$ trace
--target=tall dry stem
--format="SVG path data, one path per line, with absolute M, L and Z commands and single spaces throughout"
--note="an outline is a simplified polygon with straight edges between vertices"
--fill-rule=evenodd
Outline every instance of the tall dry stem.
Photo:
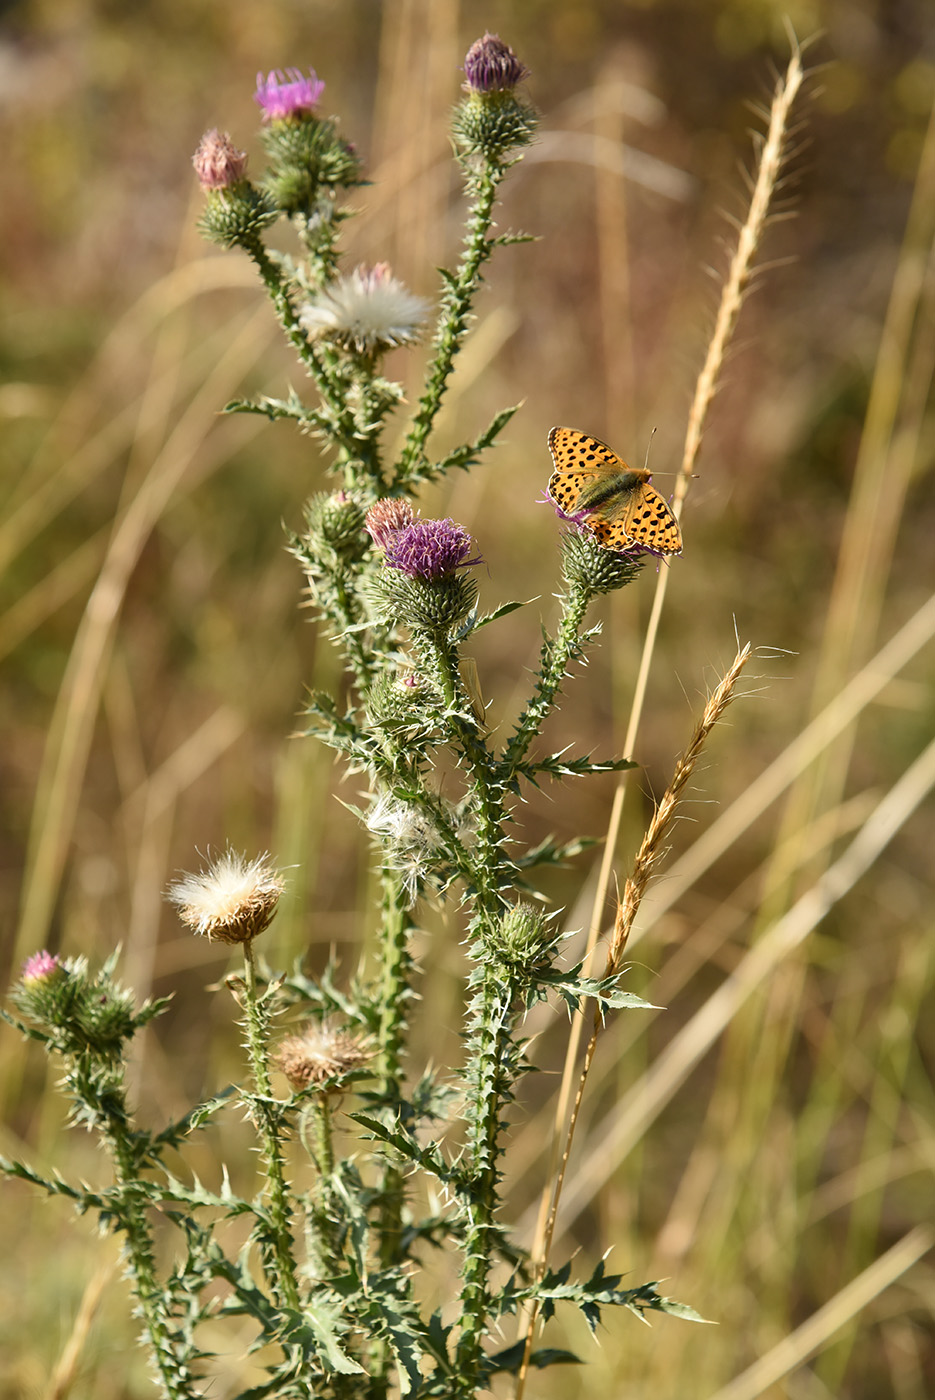
M 795 42 L 785 74 L 778 79 L 770 111 L 766 137 L 762 144 L 748 211 L 740 230 L 720 299 L 714 329 L 689 412 L 683 455 L 674 493 L 673 512 L 680 517 L 700 447 L 707 414 L 719 384 L 721 372 L 753 272 L 755 256 L 767 224 L 771 202 L 782 171 L 792 109 L 805 78 L 800 47 Z M 551 1160 L 531 1256 L 538 1268 L 547 1253 L 546 1239 L 553 1186 L 561 1154 L 559 1146 L 568 1115 L 584 1021 L 580 1011 L 573 1019 L 554 1124 Z M 660 568 L 623 748 L 625 754 L 632 753 L 641 719 L 646 690 L 669 574 L 668 568 Z M 621 777 L 615 792 L 587 941 L 587 957 L 591 956 L 598 937 L 618 839 L 626 780 Z

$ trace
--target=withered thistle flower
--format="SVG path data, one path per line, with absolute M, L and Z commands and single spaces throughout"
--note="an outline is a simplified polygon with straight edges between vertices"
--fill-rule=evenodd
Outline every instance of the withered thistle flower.
M 412 524 L 415 518 L 411 502 L 404 498 L 380 498 L 367 512 L 365 527 L 374 542 L 378 547 L 386 549 L 395 535 L 401 530 Z
M 370 1053 L 353 1033 L 311 1023 L 301 1035 L 287 1037 L 281 1043 L 275 1057 L 275 1064 L 286 1076 L 294 1090 L 299 1091 L 338 1079 L 363 1066 L 370 1057 Z M 328 1092 L 337 1092 L 338 1086 L 332 1083 Z
M 250 861 L 236 852 L 227 851 L 200 874 L 188 874 L 168 888 L 167 897 L 178 907 L 181 921 L 194 932 L 215 941 L 230 944 L 247 944 L 263 932 L 272 920 L 285 885 L 282 877 L 270 864 L 265 855 Z
M 214 128 L 204 134 L 192 159 L 201 186 L 204 191 L 228 189 L 240 183 L 245 177 L 247 154 L 236 147 L 228 134 Z

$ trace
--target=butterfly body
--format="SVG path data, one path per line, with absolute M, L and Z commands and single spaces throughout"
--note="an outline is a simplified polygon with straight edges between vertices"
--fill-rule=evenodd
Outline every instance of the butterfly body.
M 605 548 L 624 552 L 638 545 L 662 555 L 681 553 L 682 541 L 678 523 L 666 501 L 650 484 L 651 474 L 647 469 L 631 468 L 604 443 L 575 429 L 554 426 L 548 437 L 554 468 L 548 486 L 549 496 L 564 514 L 573 518 Z

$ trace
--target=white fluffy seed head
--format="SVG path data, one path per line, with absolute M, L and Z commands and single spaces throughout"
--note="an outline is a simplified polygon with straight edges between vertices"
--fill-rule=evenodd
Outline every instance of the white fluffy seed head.
M 285 886 L 283 878 L 271 865 L 266 854 L 250 861 L 238 853 L 228 850 L 200 874 L 187 874 L 170 886 L 166 897 L 178 907 L 181 921 L 194 932 L 209 939 L 230 944 L 248 944 L 269 925 Z
M 300 312 L 300 323 L 312 335 L 332 339 L 366 353 L 410 343 L 416 339 L 429 311 L 429 303 L 409 291 L 399 280 L 392 276 L 387 264 L 381 263 L 371 268 L 361 266 L 348 276 L 339 278 L 321 291 Z

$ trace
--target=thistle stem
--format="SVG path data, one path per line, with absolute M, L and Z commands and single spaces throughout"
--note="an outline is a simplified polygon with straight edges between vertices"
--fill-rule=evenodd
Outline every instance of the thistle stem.
M 504 752 L 504 762 L 512 768 L 522 761 L 554 704 L 571 661 L 580 649 L 579 637 L 587 608 L 593 595 L 584 585 L 574 583 L 562 597 L 562 614 L 557 633 L 554 639 L 546 637 L 542 646 L 539 671 L 534 694 L 522 714 Z
M 467 331 L 470 309 L 480 278 L 480 270 L 492 254 L 493 244 L 488 237 L 498 187 L 505 174 L 503 165 L 487 159 L 478 174 L 468 218 L 464 252 L 455 277 L 448 280 L 435 339 L 435 352 L 426 375 L 426 385 L 401 452 L 394 483 L 397 488 L 412 476 L 424 455 L 426 444 L 443 399 L 456 355 Z
M 164 1295 L 156 1276 L 155 1255 L 152 1235 L 145 1211 L 145 1197 L 142 1191 L 137 1158 L 124 1114 L 109 1110 L 102 1134 L 111 1155 L 120 1196 L 119 1222 L 126 1235 L 126 1253 L 136 1295 L 157 1370 L 168 1400 L 189 1400 L 195 1393 L 192 1387 L 194 1379 L 184 1361 L 176 1355 L 167 1321 L 160 1305 Z
M 285 1177 L 277 1116 L 272 1108 L 272 1093 L 268 1064 L 268 1017 L 257 995 L 256 963 L 251 941 L 243 944 L 245 977 L 244 1007 L 248 1049 L 256 1094 L 253 1105 L 258 1130 L 261 1137 L 269 1203 L 274 1235 L 272 1261 L 276 1288 L 281 1300 L 288 1308 L 299 1311 L 300 1300 L 290 1227 L 291 1209 Z

